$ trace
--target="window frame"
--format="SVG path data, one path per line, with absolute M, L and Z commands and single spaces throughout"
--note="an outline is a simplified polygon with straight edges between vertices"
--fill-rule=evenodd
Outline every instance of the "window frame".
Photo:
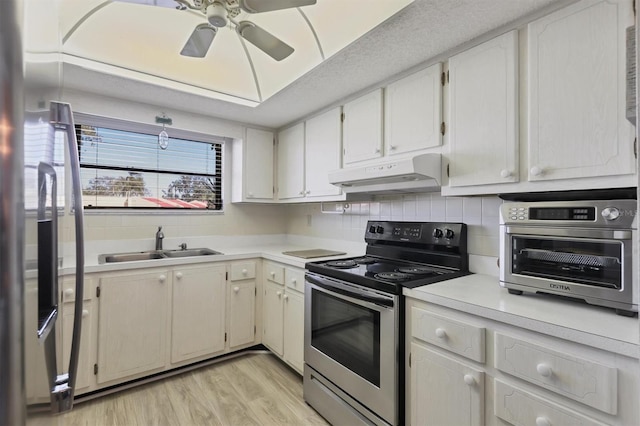
M 181 175 L 200 176 L 214 176 L 220 178 L 220 186 L 219 209 L 172 207 L 130 207 L 100 206 L 90 207 L 84 206 L 85 213 L 97 214 L 120 214 L 124 215 L 137 214 L 205 214 L 209 215 L 224 214 L 225 206 L 225 182 L 226 178 L 225 167 L 225 162 L 226 143 L 231 142 L 230 138 L 170 127 L 164 128 L 169 133 L 169 137 L 182 140 L 214 144 L 219 145 L 219 171 L 214 175 L 205 175 L 187 172 Z M 164 129 L 162 125 L 143 123 L 76 112 L 74 112 L 74 122 L 76 126 L 82 125 L 156 136 Z M 85 166 L 80 165 L 80 169 L 96 169 L 120 171 L 138 171 L 138 169 Z M 141 170 L 141 172 L 162 173 L 157 171 Z M 166 171 L 172 174 L 180 174 L 173 171 Z

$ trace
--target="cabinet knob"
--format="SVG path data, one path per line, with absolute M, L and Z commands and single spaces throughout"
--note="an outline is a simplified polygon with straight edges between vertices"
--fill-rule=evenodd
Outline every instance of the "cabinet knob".
M 543 173 L 543 169 L 537 166 L 533 166 L 530 170 L 531 175 L 534 176 L 541 176 Z
M 166 280 L 166 276 L 164 275 L 160 275 L 158 278 L 160 283 L 164 283 Z
M 247 197 L 248 198 L 252 198 L 254 197 L 254 193 L 252 192 L 248 192 Z
M 391 151 L 393 151 L 397 149 L 397 146 L 393 145 L 389 145 L 391 146 L 389 147 Z
M 552 368 L 547 364 L 541 363 L 536 366 L 536 370 L 541 376 L 546 377 L 550 377 L 552 374 Z
M 88 310 L 83 310 L 82 313 L 82 317 L 84 318 L 88 316 L 89 312 Z
M 270 274 L 271 277 L 275 277 L 275 272 L 273 271 L 271 271 Z
M 545 417 L 539 416 L 541 417 L 536 417 L 535 424 L 536 422 L 536 426 L 551 426 L 551 423 L 549 419 Z
M 248 270 L 246 269 L 242 269 L 242 275 L 246 276 L 248 274 Z
M 437 328 L 435 331 L 435 333 L 437 337 L 442 339 L 447 337 L 447 334 L 445 330 L 441 328 Z
M 181 272 L 177 272 L 176 274 L 176 278 L 179 279 L 180 279 L 184 276 L 183 275 Z
M 74 292 L 74 290 L 72 289 L 66 289 L 64 292 L 64 296 L 67 298 L 69 298 L 73 296 Z
M 463 378 L 466 385 L 467 384 L 469 386 L 475 385 L 476 381 L 474 377 L 470 374 L 465 374 Z
M 285 294 L 284 297 L 283 295 L 284 300 L 288 300 L 289 296 Z
M 512 176 L 512 172 L 511 171 L 507 169 L 502 169 L 504 170 L 501 170 L 500 174 L 502 178 L 508 178 Z
M 310 190 L 306 190 L 305 193 L 305 195 L 308 195 L 312 192 Z
M 277 291 L 276 294 L 279 298 L 282 296 L 282 292 L 281 291 Z
M 239 292 L 240 288 L 237 286 L 236 285 L 233 289 L 234 292 L 237 293 Z
M 301 192 L 300 190 L 299 195 L 304 195 L 305 194 L 304 190 L 302 191 Z
M 295 285 L 296 283 L 297 285 L 297 280 L 296 278 L 292 278 L 291 281 L 291 283 Z
M 375 151 L 376 155 L 377 154 L 381 152 L 380 148 L 376 148 Z

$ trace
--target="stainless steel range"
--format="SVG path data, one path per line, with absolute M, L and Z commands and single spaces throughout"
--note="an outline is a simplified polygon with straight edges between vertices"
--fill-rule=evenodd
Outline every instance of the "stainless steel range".
M 468 267 L 466 225 L 459 223 L 440 223 L 369 221 L 365 232 L 366 252 L 363 256 L 327 261 L 310 262 L 306 264 L 305 311 L 305 340 L 304 399 L 332 424 L 356 424 L 397 425 L 403 423 L 404 389 L 404 300 L 402 294 L 403 287 L 413 288 L 469 274 Z

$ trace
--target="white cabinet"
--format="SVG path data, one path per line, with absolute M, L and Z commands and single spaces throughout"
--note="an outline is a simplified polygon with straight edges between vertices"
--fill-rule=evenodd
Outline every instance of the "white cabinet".
M 106 275 L 100 278 L 99 291 L 97 382 L 102 383 L 159 370 L 165 366 L 168 340 L 168 325 L 170 317 L 170 295 L 169 286 L 171 278 L 167 269 L 156 269 L 140 272 L 123 272 Z
M 484 424 L 484 372 L 474 367 L 437 353 L 418 343 L 411 343 L 411 388 L 410 393 L 412 410 L 410 419 L 411 425 L 419 425 L 426 424 L 460 426 L 466 425 L 475 426 Z
M 447 127 L 449 150 L 449 183 L 451 187 L 493 184 L 519 181 L 518 156 L 518 31 L 512 31 L 454 56 L 449 59 L 449 106 Z
M 341 109 L 338 107 L 310 119 L 302 123 L 297 124 L 278 133 L 278 199 L 284 201 L 322 201 L 339 200 L 341 193 L 340 188 L 330 184 L 328 180 L 328 173 L 341 167 Z
M 256 261 L 233 262 L 230 267 L 231 272 L 230 277 L 229 284 L 227 305 L 228 309 L 228 336 L 229 348 L 233 349 L 255 343 L 256 330 L 255 313 L 256 285 L 255 277 L 256 267 Z
M 278 199 L 283 200 L 304 197 L 305 193 L 304 178 L 304 147 L 305 127 L 304 123 L 299 123 L 278 133 Z
M 302 373 L 304 364 L 303 354 L 304 340 L 304 270 L 285 266 L 274 262 L 265 262 L 264 269 L 263 330 L 263 344 L 271 350 L 300 373 Z
M 442 142 L 441 126 L 442 122 L 442 85 L 441 80 L 442 64 L 438 63 L 430 67 L 390 84 L 385 88 L 384 111 L 384 156 L 401 154 L 440 146 Z
M 343 164 L 345 167 L 361 161 L 375 159 L 383 156 L 383 104 L 382 89 L 378 89 L 370 93 L 347 103 L 343 107 L 344 118 L 343 125 Z
M 211 356 L 225 349 L 225 306 L 226 302 L 225 293 L 225 279 L 226 269 L 224 265 L 219 266 L 183 267 L 173 269 L 172 291 L 171 330 L 171 363 L 178 363 L 188 360 Z
M 232 148 L 231 176 L 232 184 L 232 202 L 273 202 L 274 198 L 274 136 L 272 132 L 257 129 L 247 128 L 244 139 L 237 139 L 233 141 Z
M 329 183 L 328 176 L 330 171 L 341 168 L 341 108 L 338 107 L 310 119 L 306 121 L 305 152 L 305 198 L 310 199 L 319 197 L 336 196 L 341 195 L 341 189 Z
M 631 0 L 584 0 L 528 24 L 528 96 L 529 106 L 528 149 L 529 163 L 528 178 L 533 181 L 632 174 L 636 171 L 634 153 L 634 127 L 625 119 L 625 82 L 626 70 L 625 29 L 634 23 Z

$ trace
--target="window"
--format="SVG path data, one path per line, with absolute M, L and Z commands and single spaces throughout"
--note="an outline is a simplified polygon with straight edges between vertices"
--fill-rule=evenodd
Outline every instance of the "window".
M 84 207 L 88 209 L 115 208 L 138 209 L 222 210 L 222 155 L 224 139 L 169 129 L 168 144 L 163 143 L 158 136 L 162 128 L 118 122 L 110 122 L 105 119 L 77 119 L 76 130 L 80 163 Z

